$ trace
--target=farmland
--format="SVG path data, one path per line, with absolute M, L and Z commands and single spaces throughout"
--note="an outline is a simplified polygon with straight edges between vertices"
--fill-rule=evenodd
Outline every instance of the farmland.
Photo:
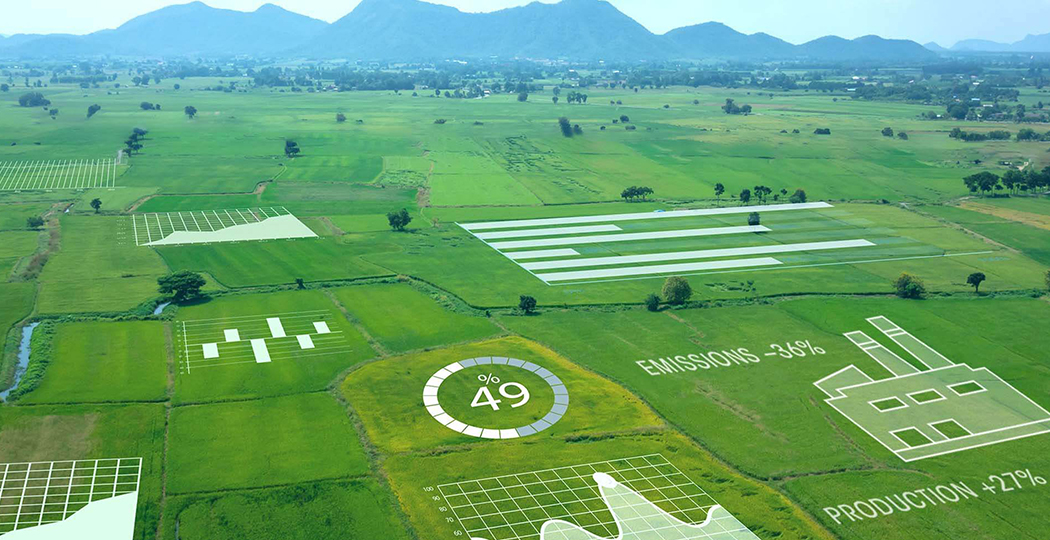
M 716 503 L 759 539 L 1040 538 L 1047 508 L 1045 432 L 906 462 L 869 433 L 871 420 L 839 413 L 820 381 L 844 370 L 860 386 L 895 376 L 879 358 L 910 357 L 891 331 L 875 329 L 869 319 L 883 316 L 954 363 L 990 372 L 1041 410 L 1050 408 L 1047 271 L 1050 266 L 1050 198 L 1030 191 L 970 193 L 962 178 L 979 173 L 1050 165 L 1047 142 L 950 139 L 952 127 L 982 132 L 1012 124 L 924 118 L 930 104 L 854 99 L 843 93 L 737 87 L 591 87 L 586 105 L 553 101 L 552 86 L 579 82 L 555 77 L 521 101 L 510 91 L 475 99 L 435 97 L 434 91 L 295 91 L 253 84 L 249 76 L 172 78 L 136 86 L 126 70 L 113 70 L 109 88 L 53 83 L 41 90 L 63 114 L 17 106 L 17 92 L 0 94 L 0 326 L 5 337 L 0 379 L 22 385 L 0 409 L 0 455 L 4 463 L 143 457 L 134 539 L 441 538 L 539 539 L 543 525 L 557 519 L 609 539 L 614 519 L 602 490 L 630 489 L 675 520 L 696 525 Z M 869 517 L 855 503 L 964 482 L 977 496 Z M 158 290 L 158 278 L 199 274 L 202 294 L 183 298 Z M 187 237 L 244 230 L 278 217 L 295 219 L 290 234 Z M 1024 489 L 980 491 L 989 475 L 1026 472 Z M 905 272 L 924 282 L 923 299 L 899 298 L 894 282 Z M 690 284 L 690 299 L 672 304 L 662 286 L 673 275 Z M 134 128 L 143 130 L 140 150 L 112 161 Z M 725 114 L 726 98 L 753 105 L 752 115 Z M 28 359 L 20 363 L 24 326 L 36 322 Z M 581 129 L 571 138 L 559 131 L 559 116 Z M 104 177 L 80 168 L 104 156 Z M 95 104 L 102 109 L 90 118 L 65 113 Z M 843 336 L 861 330 L 884 349 Z M 397 231 L 390 219 L 403 209 L 411 221 Z M 651 195 L 625 197 L 631 186 L 649 187 Z M 649 294 L 662 295 L 650 310 L 642 302 Z M 884 137 L 886 126 L 908 137 Z

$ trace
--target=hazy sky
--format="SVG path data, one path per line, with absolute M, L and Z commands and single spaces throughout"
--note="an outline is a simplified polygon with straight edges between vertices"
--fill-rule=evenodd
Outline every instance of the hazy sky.
M 1027 34 L 1050 33 L 1050 0 L 817 0 L 608 0 L 615 6 L 655 32 L 662 33 L 675 27 L 718 20 L 746 33 L 765 32 L 798 44 L 830 33 L 850 38 L 868 34 L 877 34 L 885 37 L 913 39 L 922 43 L 933 40 L 948 47 L 959 39 L 978 38 L 1009 42 L 1021 39 Z M 61 32 L 80 34 L 118 26 L 132 17 L 172 4 L 184 3 L 189 0 L 0 0 L 4 5 L 0 34 Z M 270 0 L 286 9 L 328 21 L 334 21 L 352 10 L 360 0 Z M 469 11 L 489 11 L 525 4 L 530 0 L 430 0 Z M 267 0 L 204 0 L 210 6 L 252 11 Z

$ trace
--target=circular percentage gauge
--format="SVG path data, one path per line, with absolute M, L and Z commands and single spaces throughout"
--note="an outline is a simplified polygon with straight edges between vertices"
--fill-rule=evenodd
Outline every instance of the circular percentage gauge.
M 427 382 L 423 391 L 423 402 L 428 412 L 441 424 L 454 431 L 470 436 L 488 439 L 511 439 L 531 435 L 547 429 L 560 420 L 567 409 L 569 398 L 565 385 L 559 378 L 547 369 L 528 361 L 503 357 L 480 357 L 454 362 L 437 371 Z M 438 400 L 438 392 L 443 382 L 451 375 L 466 368 L 487 365 L 495 365 L 515 367 L 533 373 L 549 385 L 554 397 L 552 407 L 546 415 L 530 424 L 510 429 L 489 428 L 470 425 L 454 418 L 441 407 Z M 483 374 L 478 379 L 487 382 Z M 492 382 L 499 382 L 498 378 Z

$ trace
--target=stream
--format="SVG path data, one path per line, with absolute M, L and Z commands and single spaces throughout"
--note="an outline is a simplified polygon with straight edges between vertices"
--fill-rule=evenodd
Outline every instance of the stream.
M 18 388 L 20 382 L 26 371 L 29 361 L 31 350 L 30 344 L 33 332 L 40 322 L 33 322 L 23 328 L 21 341 L 19 346 L 17 358 L 17 364 L 14 376 L 14 381 L 11 387 L 1 392 L 0 393 L 0 399 L 6 401 L 10 393 Z

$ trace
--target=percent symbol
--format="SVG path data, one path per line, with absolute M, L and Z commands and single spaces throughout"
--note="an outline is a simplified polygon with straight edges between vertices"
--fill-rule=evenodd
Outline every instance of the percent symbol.
M 1030 471 L 1030 469 L 1021 470 L 1015 471 L 1015 474 L 1020 478 L 1029 479 L 1033 486 L 1045 485 L 1047 481 L 1044 477 L 1033 475 Z

